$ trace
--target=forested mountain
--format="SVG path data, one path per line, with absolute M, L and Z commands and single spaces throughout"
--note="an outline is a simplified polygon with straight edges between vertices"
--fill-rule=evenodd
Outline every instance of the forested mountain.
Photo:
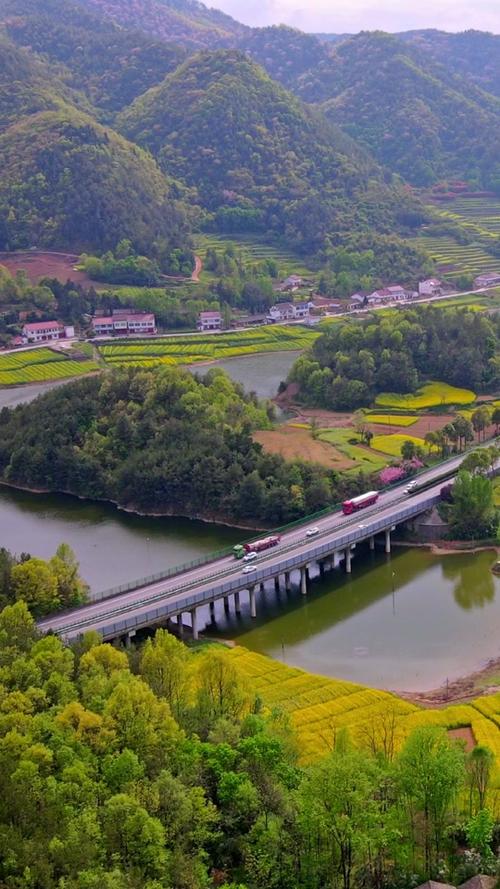
M 332 49 L 314 36 L 284 25 L 251 29 L 239 42 L 237 46 L 264 68 L 272 78 L 300 96 L 307 83 L 321 78 L 323 70 L 329 68 Z
M 500 36 L 483 31 L 471 30 L 459 33 L 449 33 L 432 29 L 403 32 L 397 37 L 413 45 L 420 51 L 430 56 L 437 62 L 459 75 L 464 76 L 481 88 L 500 96 Z
M 33 245 L 77 249 L 91 248 L 102 250 L 115 245 L 120 238 L 127 237 L 142 251 L 148 251 L 155 240 L 161 238 L 175 246 L 184 246 L 186 238 L 186 210 L 177 198 L 178 188 L 163 175 L 152 158 L 112 130 L 101 125 L 91 116 L 93 109 L 84 96 L 64 84 L 44 63 L 2 38 L 0 42 L 0 153 L 2 172 L 0 183 L 0 249 L 24 248 Z
M 78 90 L 84 91 L 93 104 L 108 111 L 115 111 L 128 104 L 151 86 L 158 83 L 182 62 L 187 51 L 178 45 L 153 39 L 140 32 L 120 28 L 111 21 L 87 11 L 81 6 L 68 0 L 47 0 L 42 4 L 37 0 L 0 0 L 0 19 L 9 38 L 18 45 L 28 49 L 56 65 L 61 78 Z
M 247 28 L 219 10 L 208 7 L 198 0 L 135 0 L 125 3 L 121 0 L 80 0 L 82 6 L 91 11 L 97 12 L 124 27 L 138 30 L 162 40 L 170 41 L 193 48 L 232 44 Z
M 331 96 L 322 106 L 331 120 L 340 125 L 355 139 L 366 146 L 380 162 L 415 185 L 425 185 L 451 176 L 474 181 L 487 187 L 496 167 L 500 134 L 500 102 L 496 97 L 479 89 L 462 77 L 454 75 L 391 35 L 380 33 L 363 33 L 335 47 L 330 70 L 314 88 L 302 90 L 305 99 L 321 102 L 329 91 Z
M 152 151 L 164 171 L 197 187 L 202 203 L 213 215 L 217 225 L 271 231 L 283 235 L 296 247 L 315 252 L 336 234 L 362 230 L 372 226 L 381 233 L 401 229 L 406 212 L 418 210 L 416 202 L 398 184 L 387 184 L 375 163 L 346 136 L 271 80 L 262 69 L 240 52 L 228 50 L 192 56 L 160 85 L 150 90 L 116 118 L 117 126 L 130 138 Z

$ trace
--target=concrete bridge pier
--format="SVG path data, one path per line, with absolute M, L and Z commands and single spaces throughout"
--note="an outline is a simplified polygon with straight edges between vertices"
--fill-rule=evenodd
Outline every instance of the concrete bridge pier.
M 348 546 L 345 551 L 345 573 L 350 574 L 352 570 L 351 561 L 351 550 L 350 546 Z
M 280 578 L 279 574 L 274 578 L 274 582 L 275 592 L 278 593 L 280 592 Z
M 183 639 L 184 635 L 184 631 L 183 616 L 182 612 L 180 612 L 177 617 L 177 626 L 179 638 Z
M 215 602 L 211 601 L 209 604 L 210 617 L 211 623 L 215 623 Z
M 305 596 L 307 593 L 307 588 L 308 574 L 307 567 L 301 567 L 300 572 L 300 580 L 301 594 Z
M 132 644 L 132 641 L 136 635 L 136 630 L 134 629 L 128 632 L 125 637 L 125 647 L 130 648 Z
M 318 562 L 319 568 L 320 577 L 323 578 L 325 574 L 326 560 L 321 560 Z
M 288 571 L 284 573 L 285 581 L 285 590 L 286 592 L 290 592 L 291 587 L 290 580 L 290 572 Z
M 250 612 L 252 618 L 256 618 L 256 605 L 255 590 L 255 586 L 251 586 L 249 589 Z
M 191 617 L 192 635 L 193 641 L 197 641 L 199 637 L 198 631 L 197 620 L 197 609 L 195 608 L 191 610 Z
M 230 611 L 230 607 L 229 598 L 228 596 L 224 596 L 223 599 L 224 613 L 225 611 L 226 616 L 229 615 Z
M 240 615 L 241 613 L 240 598 L 240 594 L 238 591 L 234 593 L 234 607 L 236 615 Z
M 373 536 L 372 535 L 369 539 L 369 545 L 370 551 L 374 551 L 375 549 L 375 537 Z
M 391 551 L 391 529 L 387 529 L 385 532 L 385 553 L 390 555 Z
M 308 584 L 310 581 L 310 572 L 309 567 L 307 564 L 305 567 L 306 580 Z

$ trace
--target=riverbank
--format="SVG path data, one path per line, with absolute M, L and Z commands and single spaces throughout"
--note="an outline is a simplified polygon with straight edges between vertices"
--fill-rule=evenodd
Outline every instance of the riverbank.
M 435 689 L 419 692 L 394 691 L 399 697 L 430 709 L 440 709 L 451 704 L 466 703 L 479 697 L 483 697 L 500 692 L 500 657 L 489 659 L 485 665 L 476 671 L 444 684 Z

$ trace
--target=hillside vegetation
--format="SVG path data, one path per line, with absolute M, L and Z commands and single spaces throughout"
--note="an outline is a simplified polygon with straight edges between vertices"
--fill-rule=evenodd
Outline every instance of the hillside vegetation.
M 130 138 L 151 150 L 166 172 L 197 187 L 203 204 L 215 215 L 215 223 L 220 227 L 269 230 L 285 235 L 288 241 L 306 251 L 316 252 L 334 232 L 350 232 L 372 226 L 383 233 L 402 227 L 405 211 L 419 207 L 400 187 L 387 185 L 375 164 L 346 137 L 272 81 L 264 71 L 239 52 L 219 51 L 197 54 L 118 116 L 117 125 Z
M 47 111 L 22 117 L 0 135 L 0 155 L 2 159 L 2 176 L 0 184 L 0 249 L 26 248 L 32 245 L 62 247 L 94 247 L 100 250 L 114 246 L 120 238 L 128 238 L 144 253 L 156 238 L 184 241 L 185 212 L 170 196 L 169 185 L 153 160 L 137 147 L 68 105 L 57 111 Z
M 321 80 L 322 97 L 316 89 L 304 91 L 304 98 L 324 100 L 323 108 L 333 122 L 341 126 L 370 150 L 378 161 L 416 185 L 425 185 L 446 177 L 460 177 L 487 185 L 497 164 L 497 146 L 500 133 L 500 103 L 498 98 L 480 90 L 462 77 L 451 73 L 419 54 L 417 50 L 392 36 L 380 33 L 363 33 L 335 47 L 329 76 Z
M 441 380 L 454 386 L 481 391 L 498 385 L 498 325 L 480 313 L 458 308 L 443 309 L 427 306 L 390 316 L 376 315 L 361 322 L 329 325 L 323 335 L 316 340 L 310 353 L 299 357 L 290 372 L 289 379 L 299 384 L 301 397 L 309 403 L 336 410 L 344 410 L 368 405 L 378 392 L 415 393 L 425 379 Z M 460 403 L 473 400 L 474 392 L 463 394 L 459 388 L 456 399 Z M 417 400 L 406 408 L 422 406 Z M 380 404 L 389 405 L 388 401 L 380 400 Z
M 47 0 L 43 5 L 37 0 L 0 0 L 0 19 L 10 40 L 57 65 L 62 78 L 77 90 L 84 91 L 92 103 L 108 112 L 120 109 L 153 85 L 158 83 L 184 59 L 187 51 L 177 44 L 166 43 L 137 31 L 126 30 L 111 21 L 88 11 L 70 0 Z
M 162 629 L 139 650 L 128 653 L 101 641 L 97 633 L 88 632 L 72 650 L 55 636 L 40 637 L 23 600 L 0 612 L 2 707 L 0 723 L 0 882 L 5 889 L 25 889 L 35 884 L 42 889 L 195 889 L 247 887 L 254 889 L 322 889 L 327 886 L 401 887 L 443 873 L 458 883 L 493 862 L 492 835 L 495 794 L 493 751 L 483 745 L 467 756 L 461 744 L 447 737 L 445 725 L 471 721 L 490 727 L 479 737 L 498 744 L 495 705 L 487 718 L 469 706 L 426 714 L 387 694 L 308 676 L 237 649 L 234 653 L 215 648 L 193 653 Z M 298 760 L 315 758 L 315 744 L 323 738 L 327 756 L 306 768 Z M 22 590 L 27 562 L 13 569 L 16 590 Z M 299 709 L 305 698 L 326 703 Z M 299 705 L 289 718 L 293 695 Z M 310 721 L 311 733 L 304 732 L 303 720 Z M 352 737 L 343 727 L 353 725 Z
M 195 516 L 276 525 L 313 513 L 340 499 L 344 489 L 334 474 L 312 464 L 286 463 L 282 458 L 266 454 L 252 439 L 252 430 L 271 426 L 265 407 L 228 378 L 222 370 L 211 369 L 201 380 L 179 368 L 165 367 L 160 370 L 130 369 L 116 370 L 102 377 L 90 377 L 50 392 L 31 403 L 3 413 L 0 429 L 0 478 L 22 486 L 69 492 L 79 496 L 112 500 L 121 505 L 152 513 Z

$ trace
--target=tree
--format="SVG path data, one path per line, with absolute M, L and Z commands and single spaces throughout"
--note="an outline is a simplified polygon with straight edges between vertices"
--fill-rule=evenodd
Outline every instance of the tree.
M 408 739 L 398 759 L 398 784 L 407 806 L 407 810 L 415 832 L 419 830 L 419 821 L 422 825 L 425 866 L 426 873 L 430 874 L 444 846 L 448 816 L 453 802 L 463 784 L 465 773 L 463 749 L 455 742 L 450 741 L 444 729 L 434 726 L 424 726 L 416 729 Z
M 173 714 L 178 721 L 182 721 L 187 709 L 190 684 L 190 676 L 188 668 L 188 653 L 184 645 L 165 630 L 159 629 L 156 633 L 154 639 L 148 639 L 143 648 L 140 663 L 140 670 L 142 675 L 157 696 L 167 701 Z
M 11 573 L 12 588 L 16 599 L 25 601 L 34 614 L 38 616 L 49 614 L 60 607 L 61 599 L 59 594 L 58 579 L 55 573 L 44 560 L 37 558 L 31 558 L 27 561 L 14 566 Z
M 467 775 L 470 788 L 470 803 L 471 815 L 474 810 L 477 811 L 484 809 L 490 780 L 491 773 L 494 763 L 494 756 L 489 748 L 478 744 L 470 753 L 467 759 Z M 473 808 L 473 803 L 474 795 L 477 795 L 477 806 Z
M 489 448 L 482 448 L 471 452 L 464 458 L 461 464 L 461 469 L 472 474 L 479 474 L 486 475 L 491 466 L 491 458 L 489 452 Z
M 491 415 L 491 421 L 495 426 L 495 435 L 499 435 L 500 421 L 500 406 L 496 406 Z
M 411 440 L 405 440 L 401 446 L 401 455 L 404 460 L 410 460 L 415 457 L 416 451 L 416 447 L 415 443 Z
M 336 751 L 313 767 L 301 786 L 299 793 L 299 808 L 304 847 L 304 864 L 306 884 L 316 886 L 339 885 L 344 889 L 349 889 L 357 885 L 356 874 L 365 861 L 365 854 L 372 844 L 375 849 L 378 841 L 383 840 L 383 833 L 380 829 L 380 802 L 378 796 L 380 773 L 374 761 L 360 751 L 349 750 Z
M 223 718 L 235 720 L 242 714 L 248 702 L 247 696 L 235 669 L 222 652 L 210 651 L 199 660 L 196 716 L 201 730 L 205 736 L 218 719 Z
M 474 430 L 478 436 L 479 441 L 481 437 L 482 432 L 484 441 L 485 431 L 490 423 L 490 410 L 485 406 L 478 408 L 472 413 L 471 420 Z
M 481 475 L 474 475 L 462 469 L 458 474 L 452 489 L 452 503 L 446 507 L 452 533 L 456 539 L 479 539 L 490 536 L 496 532 L 496 518 L 493 495 L 493 487 L 490 480 Z
M 83 604 L 87 599 L 89 587 L 79 576 L 79 564 L 71 547 L 65 543 L 61 543 L 57 548 L 55 556 L 50 560 L 49 565 L 56 577 L 59 597 L 64 607 L 73 607 Z

